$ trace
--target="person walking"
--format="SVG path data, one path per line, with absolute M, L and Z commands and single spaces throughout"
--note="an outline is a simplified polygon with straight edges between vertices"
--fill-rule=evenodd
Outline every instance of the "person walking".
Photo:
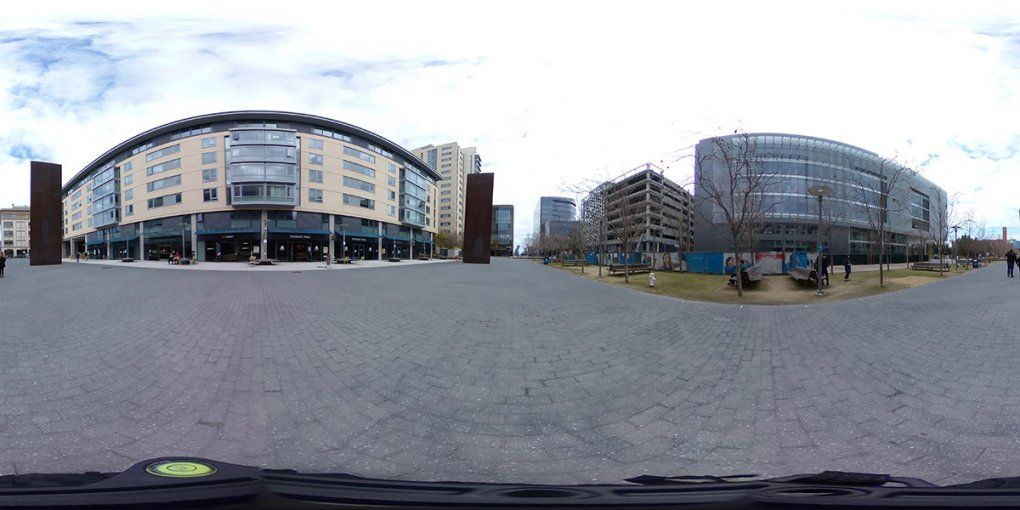
M 850 277 L 851 271 L 851 263 L 848 255 L 847 257 L 846 255 L 844 263 L 844 268 L 845 274 L 844 281 L 848 281 Z
M 1007 273 L 1007 277 L 1014 278 L 1014 268 L 1017 263 L 1017 256 L 1016 252 L 1012 248 L 1006 253 Z
M 0 277 L 5 277 L 4 272 L 7 259 L 6 255 L 4 252 L 0 251 Z
M 75 260 L 76 258 L 76 263 L 80 263 L 81 252 L 80 251 L 76 251 L 76 255 Z

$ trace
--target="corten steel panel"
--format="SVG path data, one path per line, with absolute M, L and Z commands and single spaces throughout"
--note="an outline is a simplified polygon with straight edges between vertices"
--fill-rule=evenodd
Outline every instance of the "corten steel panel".
M 30 266 L 61 264 L 62 214 L 61 189 L 61 165 L 51 163 L 32 161 L 30 165 L 31 172 L 30 211 Z
M 490 260 L 492 215 L 492 205 L 494 173 L 478 173 L 467 175 L 466 192 L 464 237 L 463 244 L 463 263 L 471 263 L 488 264 Z

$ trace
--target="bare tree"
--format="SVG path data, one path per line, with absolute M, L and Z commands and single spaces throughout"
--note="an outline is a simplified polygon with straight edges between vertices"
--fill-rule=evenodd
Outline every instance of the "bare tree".
M 947 242 L 948 233 L 954 211 L 956 200 L 955 196 L 949 199 L 943 196 L 939 189 L 932 187 L 931 191 L 932 195 L 928 226 L 928 230 L 929 236 L 938 251 L 939 263 L 939 275 L 943 276 L 943 248 Z
M 563 241 L 564 247 L 576 257 L 580 261 L 581 273 L 584 274 L 585 256 L 585 252 L 587 248 L 587 238 L 579 223 L 577 227 L 570 230 L 563 237 Z
M 904 186 L 915 174 L 912 170 L 890 158 L 881 158 L 873 172 L 862 167 L 857 158 L 849 157 L 848 165 L 856 171 L 850 172 L 853 197 L 850 207 L 867 221 L 869 230 L 869 262 L 876 246 L 878 250 L 879 276 L 880 287 L 884 287 L 884 273 L 891 261 L 886 257 L 887 224 L 890 213 L 896 213 L 908 209 L 910 202 Z
M 599 276 L 602 277 L 602 267 L 607 229 L 607 218 L 606 211 L 607 191 L 611 183 L 608 177 L 603 178 L 588 178 L 575 183 L 561 186 L 562 190 L 575 196 L 575 201 L 580 207 L 578 218 L 578 230 L 583 239 L 584 251 L 592 250 L 597 252 L 597 261 Z
M 619 243 L 623 258 L 625 283 L 629 283 L 629 262 L 630 254 L 636 250 L 646 229 L 645 223 L 646 215 L 645 197 L 631 197 L 632 190 L 624 183 L 618 183 L 610 186 L 606 193 L 606 232 L 607 242 L 612 241 Z
M 754 239 L 765 217 L 776 205 L 776 201 L 769 198 L 766 192 L 774 190 L 779 182 L 778 178 L 762 165 L 756 152 L 756 139 L 746 133 L 740 133 L 735 136 L 711 138 L 712 150 L 702 153 L 696 151 L 695 200 L 700 205 L 710 206 L 712 216 L 703 219 L 729 242 L 734 253 L 737 267 L 736 287 L 739 296 L 743 296 L 741 255 L 754 249 L 749 243 Z M 695 208 L 704 215 L 702 207 Z

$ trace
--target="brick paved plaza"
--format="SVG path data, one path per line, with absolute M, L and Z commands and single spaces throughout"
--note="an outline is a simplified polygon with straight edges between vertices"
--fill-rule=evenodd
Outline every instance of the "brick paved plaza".
M 448 263 L 356 271 L 266 272 L 174 271 L 67 264 L 36 268 L 14 259 L 0 285 L 0 474 L 122 469 L 143 458 L 180 454 L 269 467 L 340 471 L 375 477 L 565 483 L 614 481 L 641 474 L 788 474 L 833 469 L 912 475 L 943 483 L 1020 473 L 1020 279 L 1006 280 L 1002 264 L 934 284 L 875 297 L 815 306 L 757 307 L 684 302 L 606 285 L 525 261 L 497 260 L 490 266 Z

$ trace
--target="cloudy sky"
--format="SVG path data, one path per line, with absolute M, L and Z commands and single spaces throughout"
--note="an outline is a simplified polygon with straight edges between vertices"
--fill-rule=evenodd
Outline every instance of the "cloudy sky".
M 323 115 L 365 127 L 409 148 L 452 141 L 478 146 L 486 171 L 496 173 L 495 202 L 515 204 L 518 243 L 531 228 L 534 207 L 539 195 L 564 194 L 565 185 L 593 176 L 615 175 L 646 162 L 661 164 L 675 181 L 689 181 L 693 164 L 686 148 L 698 139 L 739 129 L 807 134 L 843 141 L 902 160 L 959 197 L 961 211 L 972 209 L 990 227 L 1010 226 L 1012 237 L 1020 237 L 1020 131 L 1020 3 L 996 2 L 786 2 L 563 2 L 517 0 L 510 2 L 335 2 L 265 3 L 197 2 L 125 3 L 33 1 L 4 6 L 0 34 L 0 205 L 28 203 L 28 160 L 39 159 L 63 163 L 65 180 L 110 147 L 155 125 L 197 114 L 236 109 L 279 109 Z

